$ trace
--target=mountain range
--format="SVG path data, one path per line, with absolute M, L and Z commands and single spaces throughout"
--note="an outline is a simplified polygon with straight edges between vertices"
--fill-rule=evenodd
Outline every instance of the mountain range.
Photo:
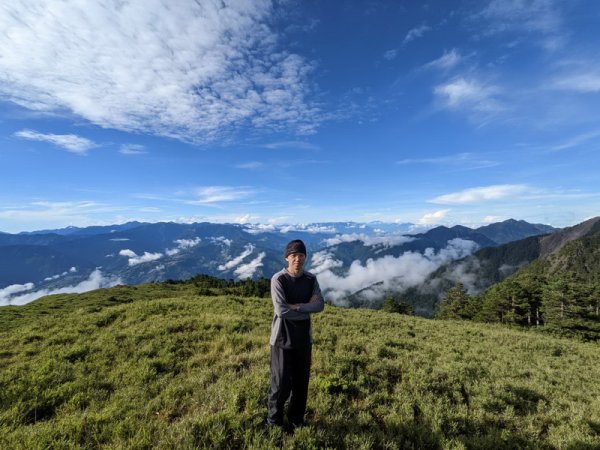
M 344 304 L 345 298 L 380 281 L 389 288 L 389 280 L 403 276 L 402 264 L 409 258 L 420 263 L 406 269 L 404 288 L 417 284 L 444 264 L 468 255 L 477 250 L 483 251 L 499 247 L 509 239 L 519 239 L 555 231 L 551 226 L 510 220 L 474 229 L 462 226 L 447 227 L 441 226 L 420 233 L 413 224 L 336 222 L 301 225 L 270 225 L 195 223 L 191 224 L 134 222 L 118 225 L 79 228 L 75 227 L 0 235 L 0 304 L 24 295 L 23 302 L 35 297 L 35 292 L 47 293 L 77 291 L 117 284 L 135 284 L 156 281 L 185 279 L 200 273 L 227 279 L 236 279 L 269 277 L 284 266 L 282 250 L 290 239 L 304 239 L 310 251 L 308 269 L 319 273 L 324 290 L 329 290 L 333 300 Z M 388 267 L 383 268 L 382 280 L 364 280 L 360 277 L 370 270 L 370 265 L 391 263 L 396 273 L 387 273 Z M 413 273 L 416 266 L 422 269 L 419 273 Z

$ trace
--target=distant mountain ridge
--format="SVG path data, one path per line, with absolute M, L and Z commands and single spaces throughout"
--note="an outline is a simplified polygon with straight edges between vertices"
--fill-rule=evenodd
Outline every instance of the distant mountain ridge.
M 207 222 L 188 224 L 167 222 L 153 223 L 130 222 L 121 225 L 68 228 L 15 234 L 1 233 L 0 241 L 0 298 L 5 287 L 33 283 L 36 289 L 52 290 L 84 283 L 97 269 L 104 276 L 125 284 L 137 284 L 146 282 L 185 279 L 200 273 L 227 279 L 255 278 L 268 277 L 286 265 L 281 252 L 288 241 L 295 238 L 304 239 L 309 249 L 308 271 L 312 269 L 312 257 L 323 251 L 338 262 L 328 270 L 343 276 L 354 263 L 364 264 L 384 258 L 399 258 L 406 254 L 428 255 L 430 259 L 451 244 L 464 246 L 468 252 L 478 248 L 489 248 L 497 246 L 496 242 L 478 231 L 464 226 L 436 227 L 422 233 L 408 234 L 407 230 L 415 228 L 410 223 L 385 223 L 329 222 L 298 225 L 220 224 Z M 525 232 L 520 224 L 512 235 Z M 511 227 L 511 221 L 503 227 Z M 397 276 L 391 273 L 384 276 Z
M 475 230 L 479 233 L 482 234 L 498 244 L 502 244 L 532 236 L 550 233 L 556 231 L 556 228 L 542 224 L 531 224 L 523 220 L 508 219 L 508 220 L 480 227 Z

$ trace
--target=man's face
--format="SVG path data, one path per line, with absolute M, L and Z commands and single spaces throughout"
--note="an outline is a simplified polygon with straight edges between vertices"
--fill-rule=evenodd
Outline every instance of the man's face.
M 297 273 L 302 271 L 306 259 L 306 255 L 302 253 L 292 253 L 285 258 L 288 263 L 288 270 L 293 273 Z

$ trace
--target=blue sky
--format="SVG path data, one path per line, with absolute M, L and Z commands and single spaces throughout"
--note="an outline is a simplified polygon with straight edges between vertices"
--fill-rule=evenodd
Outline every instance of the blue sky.
M 513 217 L 558 226 L 573 225 L 600 212 L 599 152 L 600 140 L 600 8 L 593 0 L 390 1 L 215 2 L 173 1 L 16 1 L 0 5 L 0 231 L 12 232 L 65 226 L 120 223 L 131 220 L 290 223 L 354 220 L 476 226 Z

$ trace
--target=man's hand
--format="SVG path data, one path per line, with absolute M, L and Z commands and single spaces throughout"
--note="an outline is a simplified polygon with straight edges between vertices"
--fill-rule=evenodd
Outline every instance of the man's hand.
M 287 304 L 288 308 L 292 310 L 297 311 L 299 310 L 299 305 L 297 304 Z

